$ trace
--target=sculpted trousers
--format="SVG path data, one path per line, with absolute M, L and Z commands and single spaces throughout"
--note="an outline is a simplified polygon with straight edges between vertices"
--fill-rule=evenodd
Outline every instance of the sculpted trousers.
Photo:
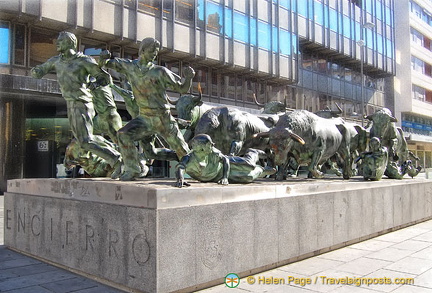
M 104 159 L 113 167 L 120 157 L 120 153 L 111 147 L 111 144 L 102 137 L 98 135 L 93 135 L 93 120 L 95 113 L 92 103 L 87 103 L 79 101 L 67 101 L 68 118 L 73 135 L 81 148 L 94 154 Z
M 167 110 L 162 113 L 156 113 L 153 115 L 146 112 L 145 116 L 141 115 L 130 121 L 122 128 L 118 131 L 119 145 L 124 162 L 125 172 L 140 173 L 140 169 L 138 151 L 134 143 L 136 141 L 145 140 L 155 134 L 160 135 L 168 143 L 170 148 L 176 152 L 178 158 L 180 159 L 189 152 L 189 148 L 182 135 L 175 120 Z
M 98 114 L 94 120 L 94 133 L 102 133 L 107 134 L 114 143 L 118 144 L 117 137 L 117 132 L 122 126 L 122 121 L 120 116 L 117 111 L 117 110 L 111 90 L 110 86 L 104 86 L 96 88 L 92 91 L 93 95 L 93 103 L 97 114 Z

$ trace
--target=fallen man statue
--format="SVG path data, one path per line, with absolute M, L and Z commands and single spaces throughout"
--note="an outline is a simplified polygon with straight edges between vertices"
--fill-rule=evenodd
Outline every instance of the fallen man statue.
M 190 186 L 184 179 L 184 173 L 186 173 L 196 180 L 203 182 L 216 182 L 223 185 L 228 185 L 228 183 L 249 183 L 260 177 L 273 174 L 277 171 L 272 168 L 266 168 L 258 165 L 259 158 L 266 155 L 262 150 L 248 149 L 243 157 L 233 156 L 228 156 L 224 155 L 216 148 L 210 136 L 205 134 L 200 134 L 191 139 L 190 144 L 192 149 L 190 153 L 183 157 L 176 168 L 177 187 Z

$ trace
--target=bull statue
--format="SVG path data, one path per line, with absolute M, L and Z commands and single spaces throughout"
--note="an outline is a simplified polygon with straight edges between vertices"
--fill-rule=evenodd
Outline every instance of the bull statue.
M 257 116 L 237 109 L 224 106 L 212 108 L 204 113 L 198 122 L 195 129 L 195 134 L 208 134 L 215 143 L 215 147 L 221 151 L 224 154 L 232 156 L 244 154 L 247 148 L 255 148 L 265 150 L 268 146 L 268 139 L 255 138 L 254 135 L 261 132 L 267 132 L 269 129 L 264 122 Z
M 285 103 L 284 103 L 277 101 L 272 101 L 268 102 L 265 104 L 259 103 L 257 99 L 255 94 L 253 94 L 253 97 L 255 104 L 262 108 L 263 108 L 262 114 L 279 114 L 284 113 L 288 110 L 289 111 L 293 111 L 293 109 L 287 108 Z
M 372 125 L 369 132 L 371 138 L 376 137 L 380 139 L 382 145 L 388 149 L 389 155 L 389 162 L 386 174 L 389 178 L 396 179 L 400 179 L 399 177 L 400 171 L 395 169 L 400 169 L 403 165 L 405 170 L 411 177 L 415 177 L 420 172 L 421 168 L 414 169 L 411 159 L 420 160 L 409 150 L 401 128 L 396 126 L 397 119 L 392 114 L 387 107 L 377 111 L 373 114 L 364 117 L 370 121 L 371 121 Z
M 342 170 L 344 179 L 349 179 L 351 175 L 350 136 L 348 131 L 340 119 L 325 119 L 305 110 L 298 110 L 282 115 L 275 127 L 266 132 L 259 133 L 255 137 L 264 138 L 269 138 L 269 143 L 274 154 L 274 162 L 278 167 L 278 172 L 276 176 L 276 180 L 283 180 L 285 169 L 293 158 L 299 165 L 308 164 L 309 177 L 322 178 L 324 174 L 320 171 L 320 167 L 336 154 L 340 156 L 343 162 L 343 166 Z
M 194 136 L 195 132 L 195 127 L 199 120 L 206 111 L 213 107 L 202 102 L 202 94 L 200 91 L 199 95 L 195 95 L 189 94 L 183 95 L 177 100 L 168 99 L 169 103 L 175 106 L 177 113 L 177 119 L 179 126 L 187 128 L 186 132 L 184 134 L 185 141 L 189 141 Z
M 273 174 L 277 171 L 272 168 L 265 168 L 257 164 L 260 158 L 266 155 L 263 151 L 252 149 L 248 149 L 243 157 L 231 156 L 223 155 L 216 147 L 209 135 L 203 134 L 199 134 L 190 141 L 191 151 L 188 155 L 184 156 L 176 168 L 177 187 L 190 186 L 184 179 L 185 172 L 193 178 L 202 182 L 216 182 L 223 185 L 228 185 L 228 183 L 249 183 L 260 177 Z

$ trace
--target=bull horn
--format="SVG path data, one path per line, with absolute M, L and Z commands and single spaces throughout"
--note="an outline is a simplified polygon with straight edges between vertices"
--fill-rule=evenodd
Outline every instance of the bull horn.
M 335 104 L 338 110 L 338 112 L 334 111 L 335 114 L 342 114 L 342 112 L 343 112 L 341 107 L 336 103 Z
M 167 95 L 167 99 L 169 103 L 175 106 L 177 104 L 178 100 L 171 100 Z
M 198 96 L 194 95 L 193 94 L 193 98 L 192 98 L 194 102 L 198 104 L 198 103 L 202 101 L 202 93 L 200 92 Z
M 254 101 L 256 104 L 257 105 L 260 107 L 264 107 L 265 105 L 258 102 L 257 98 L 256 97 L 255 93 L 253 93 L 253 97 Z
M 396 118 L 392 116 L 390 118 L 390 122 L 398 122 L 397 118 Z
M 367 115 L 369 116 L 364 116 L 364 118 L 369 120 L 372 121 L 373 119 L 372 115 Z
M 263 132 L 255 134 L 254 133 L 253 138 L 267 138 L 271 135 L 270 134 L 269 132 Z
M 298 135 L 292 132 L 290 132 L 290 137 L 297 141 L 298 142 L 303 145 L 305 144 L 305 141 Z

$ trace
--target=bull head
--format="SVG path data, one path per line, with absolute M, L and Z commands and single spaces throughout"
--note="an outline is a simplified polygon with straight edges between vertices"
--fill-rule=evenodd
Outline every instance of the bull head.
M 382 109 L 377 111 L 373 114 L 367 115 L 369 116 L 364 116 L 364 118 L 369 120 L 372 121 L 373 121 L 375 115 L 384 115 L 388 117 L 389 118 L 389 122 L 396 122 L 398 121 L 397 118 L 394 117 L 389 109 L 385 108 Z
M 201 105 L 202 103 L 202 93 L 200 92 L 198 96 L 194 95 L 191 95 L 191 101 L 194 103 L 192 104 Z M 167 98 L 168 102 L 173 105 L 176 106 L 179 100 L 180 99 L 174 100 L 173 100 L 168 97 Z
M 253 137 L 258 138 L 268 138 L 272 136 L 275 138 L 279 138 L 277 137 L 283 138 L 286 136 L 281 133 L 281 132 L 281 129 L 276 129 L 274 128 L 267 132 L 262 132 L 254 135 Z M 305 141 L 298 135 L 294 133 L 289 129 L 288 128 L 284 128 L 282 131 L 286 133 L 291 138 L 303 145 L 305 144 Z

